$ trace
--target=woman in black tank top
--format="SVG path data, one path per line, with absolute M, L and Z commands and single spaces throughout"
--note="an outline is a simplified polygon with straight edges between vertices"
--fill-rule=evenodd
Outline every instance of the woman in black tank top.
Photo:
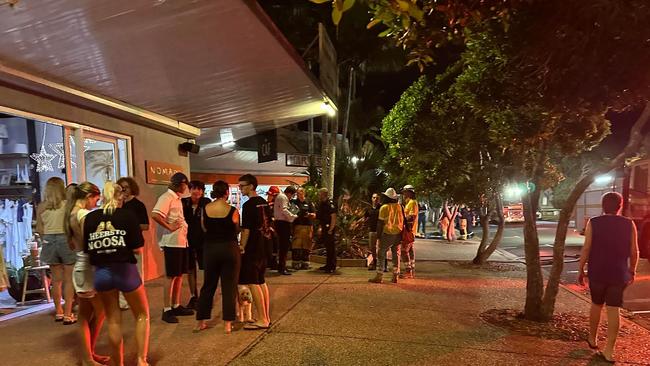
M 236 238 L 239 232 L 239 211 L 227 203 L 229 187 L 225 181 L 217 181 L 213 186 L 212 195 L 215 201 L 206 205 L 202 214 L 202 225 L 205 232 L 204 245 L 204 283 L 201 289 L 196 318 L 198 322 L 194 331 L 197 332 L 207 328 L 206 320 L 211 318 L 213 300 L 219 280 L 221 279 L 222 298 L 224 329 L 227 334 L 231 332 L 231 322 L 236 319 L 236 308 L 237 288 L 241 259 L 240 249 Z M 229 209 L 227 214 L 222 216 Z

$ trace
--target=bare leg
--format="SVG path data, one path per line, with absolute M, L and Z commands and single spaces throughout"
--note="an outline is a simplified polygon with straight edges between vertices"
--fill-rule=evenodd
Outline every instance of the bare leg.
M 164 292 L 163 300 L 163 304 L 164 308 L 171 308 L 172 304 L 172 297 L 173 297 L 172 293 L 174 281 L 175 278 L 171 277 L 167 277 L 164 282 L 163 290 Z
M 606 310 L 608 323 L 607 330 L 607 343 L 605 348 L 602 353 L 605 358 L 609 360 L 613 359 L 613 355 L 614 351 L 619 330 L 620 322 L 619 308 L 617 307 L 606 306 Z
M 260 285 L 252 284 L 249 286 L 253 300 L 253 304 L 254 304 L 258 319 L 255 324 L 259 326 L 263 326 L 265 327 L 269 325 L 268 319 L 266 318 L 265 299 L 263 292 Z
M 264 296 L 265 312 L 266 321 L 270 324 L 271 320 L 270 319 L 270 295 L 268 287 L 266 283 L 260 285 L 261 288 Z
M 111 290 L 104 292 L 99 292 L 98 295 L 105 309 L 108 326 L 108 334 L 111 347 L 111 356 L 110 365 L 115 366 L 123 366 L 123 341 L 121 327 L 121 310 L 119 307 L 118 290 Z
M 72 315 L 72 310 L 74 295 L 74 289 L 72 281 L 73 265 L 63 265 L 63 297 L 65 302 L 64 309 L 64 316 L 69 317 Z
M 79 329 L 78 327 L 80 337 L 82 358 L 81 363 L 83 366 L 90 365 L 94 366 L 101 365 L 93 360 L 93 347 L 91 325 L 93 314 L 93 306 L 88 299 L 80 298 L 79 303 L 79 310 L 78 317 Z
M 124 295 L 129 305 L 136 320 L 135 336 L 138 349 L 138 366 L 148 365 L 147 360 L 149 344 L 150 326 L 150 321 L 148 301 L 145 289 L 142 284 L 139 288 Z
M 191 297 L 198 298 L 197 285 L 197 268 L 196 263 L 194 263 L 190 265 L 189 272 L 187 275 L 188 283 L 191 296 Z
M 589 344 L 597 347 L 598 335 L 598 330 L 600 323 L 601 314 L 603 305 L 592 304 L 590 310 L 590 329 L 588 339 Z
M 182 284 L 182 274 L 181 276 L 175 277 L 172 284 L 172 306 L 176 305 L 180 305 L 181 294 Z
M 93 353 L 93 359 L 98 362 L 106 364 L 111 357 L 100 355 L 94 353 L 96 343 L 106 317 L 103 304 L 97 296 L 91 298 L 90 301 L 93 307 L 93 315 L 92 320 L 90 323 L 90 333 L 91 349 Z
M 52 296 L 54 301 L 55 311 L 56 315 L 61 315 L 65 313 L 61 304 L 62 294 L 62 285 L 64 273 L 63 265 L 57 264 L 55 265 L 50 265 L 52 276 Z

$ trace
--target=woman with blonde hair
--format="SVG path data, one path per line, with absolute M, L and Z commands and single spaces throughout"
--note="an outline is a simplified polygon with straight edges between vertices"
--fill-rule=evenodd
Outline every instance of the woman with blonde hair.
M 41 254 L 41 261 L 49 265 L 52 273 L 52 292 L 56 312 L 54 321 L 62 321 L 65 326 L 76 322 L 76 318 L 72 313 L 74 291 L 72 283 L 72 272 L 76 257 L 75 253 L 69 248 L 65 234 L 64 224 L 66 220 L 65 205 L 66 207 L 64 181 L 57 177 L 51 177 L 46 184 L 44 201 L 38 205 L 36 231 L 43 237 L 43 246 Z M 62 290 L 65 303 L 63 308 L 61 304 Z
M 89 182 L 83 182 L 78 185 L 70 185 L 67 189 L 66 209 L 65 211 L 68 218 L 64 228 L 71 248 L 76 252 L 77 259 L 73 271 L 73 284 L 79 300 L 79 325 L 80 339 L 82 346 L 82 365 L 100 365 L 108 362 L 110 358 L 106 356 L 101 356 L 94 353 L 95 345 L 105 317 L 103 306 L 94 289 L 94 270 L 89 261 L 88 256 L 84 251 L 83 229 L 83 223 L 86 215 L 95 208 L 100 197 L 100 192 L 97 186 Z
M 88 255 L 91 263 L 95 268 L 94 286 L 106 312 L 111 353 L 110 364 L 121 366 L 123 362 L 123 338 L 121 328 L 121 312 L 118 299 L 119 291 L 123 293 L 136 319 L 135 335 L 137 346 L 138 366 L 148 365 L 147 360 L 149 337 L 149 308 L 145 290 L 137 268 L 134 253 L 145 244 L 140 227 L 134 214 L 129 210 L 122 208 L 123 198 L 122 188 L 118 184 L 108 181 L 103 188 L 103 204 L 100 210 L 96 210 L 88 214 L 84 220 L 83 231 L 85 246 L 84 250 Z

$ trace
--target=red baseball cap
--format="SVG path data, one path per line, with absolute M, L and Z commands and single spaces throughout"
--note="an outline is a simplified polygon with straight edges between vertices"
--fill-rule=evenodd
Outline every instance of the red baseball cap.
M 268 195 L 278 195 L 280 192 L 280 190 L 278 186 L 271 186 L 268 191 L 267 194 Z

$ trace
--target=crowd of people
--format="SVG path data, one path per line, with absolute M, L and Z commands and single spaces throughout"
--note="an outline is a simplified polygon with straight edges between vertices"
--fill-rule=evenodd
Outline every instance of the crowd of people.
M 82 365 L 123 365 L 122 310 L 130 308 L 135 320 L 135 336 L 138 366 L 147 365 L 150 319 L 148 299 L 143 284 L 141 264 L 144 241 L 143 231 L 149 230 L 149 215 L 157 224 L 157 242 L 164 256 L 165 272 L 162 319 L 166 323 L 179 323 L 178 317 L 195 315 L 197 323 L 193 330 L 199 332 L 208 328 L 217 287 L 221 281 L 223 326 L 225 333 L 230 334 L 237 319 L 246 330 L 267 329 L 271 326 L 269 289 L 264 278 L 269 268 L 287 277 L 294 271 L 310 269 L 310 255 L 316 230 L 316 240 L 326 251 L 326 264 L 318 269 L 333 274 L 338 266 L 335 239 L 337 207 L 325 188 L 318 190 L 318 202 L 309 202 L 304 188 L 289 186 L 282 191 L 276 186 L 271 186 L 264 199 L 257 194 L 257 178 L 247 173 L 239 178 L 239 190 L 247 199 L 240 211 L 229 203 L 230 186 L 222 180 L 213 183 L 210 200 L 205 197 L 205 184 L 199 181 L 191 181 L 181 172 L 171 177 L 167 191 L 160 196 L 150 214 L 138 197 L 139 187 L 133 178 L 125 177 L 115 182 L 107 181 L 102 190 L 91 182 L 71 184 L 66 188 L 61 178 L 50 178 L 45 186 L 44 201 L 38 206 L 36 230 L 44 240 L 40 259 L 51 267 L 56 322 L 68 325 L 79 323 L 78 331 Z M 586 279 L 585 268 L 588 263 L 592 303 L 588 344 L 596 350 L 602 308 L 607 305 L 608 330 L 607 343 L 601 354 L 608 362 L 613 357 L 624 290 L 634 279 L 638 257 L 637 233 L 633 221 L 620 216 L 623 199 L 618 193 L 609 193 L 602 197 L 603 215 L 591 219 L 587 225 L 580 263 L 580 284 Z M 382 284 L 384 273 L 390 271 L 386 253 L 391 252 L 392 282 L 415 277 L 415 237 L 423 228 L 421 211 L 422 205 L 417 203 L 414 186 L 406 185 L 398 192 L 393 187 L 372 195 L 371 204 L 365 215 L 372 261 L 367 268 L 377 273 L 368 282 Z M 95 354 L 95 344 L 105 322 L 107 326 L 111 355 Z M 186 306 L 181 305 L 183 275 L 188 277 L 190 296 Z M 197 268 L 203 270 L 203 284 L 198 292 Z M 78 319 L 73 312 L 73 298 L 78 301 Z M 461 220 L 472 220 L 461 208 Z M 292 266 L 287 265 L 289 249 L 292 254 Z M 461 230 L 468 225 L 461 221 Z
M 268 267 L 283 275 L 291 275 L 292 271 L 309 269 L 315 222 L 319 221 L 318 240 L 327 251 L 326 264 L 318 269 L 331 274 L 336 270 L 335 232 L 337 208 L 326 189 L 318 190 L 319 201 L 314 203 L 307 200 L 304 188 L 289 186 L 282 191 L 276 186 L 271 186 L 265 200 L 257 194 L 258 183 L 255 176 L 247 174 L 239 178 L 239 190 L 247 199 L 240 212 L 228 202 L 230 187 L 224 180 L 213 183 L 210 199 L 205 196 L 205 184 L 199 181 L 190 181 L 182 172 L 171 176 L 167 190 L 159 197 L 150 213 L 138 198 L 139 188 L 134 178 L 124 177 L 115 182 L 107 181 L 102 190 L 91 182 L 71 184 L 66 188 L 62 179 L 53 177 L 47 181 L 43 202 L 39 205 L 37 215 L 37 231 L 43 238 L 41 260 L 51 268 L 56 321 L 68 325 L 78 323 L 82 365 L 123 365 L 122 311 L 130 308 L 134 317 L 138 365 L 147 365 L 150 319 L 148 299 L 143 286 L 142 263 L 143 232 L 149 229 L 149 217 L 157 223 L 157 242 L 163 254 L 165 271 L 162 322 L 179 323 L 179 317 L 195 315 L 197 321 L 194 331 L 199 332 L 209 327 L 215 294 L 220 281 L 222 296 L 222 318 L 225 333 L 231 333 L 235 321 L 240 320 L 246 330 L 267 329 L 271 326 L 269 289 L 264 278 Z M 107 325 L 111 355 L 95 354 L 95 345 L 103 324 Z M 188 278 L 190 297 L 185 306 L 181 304 L 183 276 Z M 198 269 L 203 270 L 203 283 L 199 292 L 197 284 Z M 287 267 L 288 250 L 292 252 L 292 268 Z M 72 311 L 75 298 L 78 304 L 78 319 Z

